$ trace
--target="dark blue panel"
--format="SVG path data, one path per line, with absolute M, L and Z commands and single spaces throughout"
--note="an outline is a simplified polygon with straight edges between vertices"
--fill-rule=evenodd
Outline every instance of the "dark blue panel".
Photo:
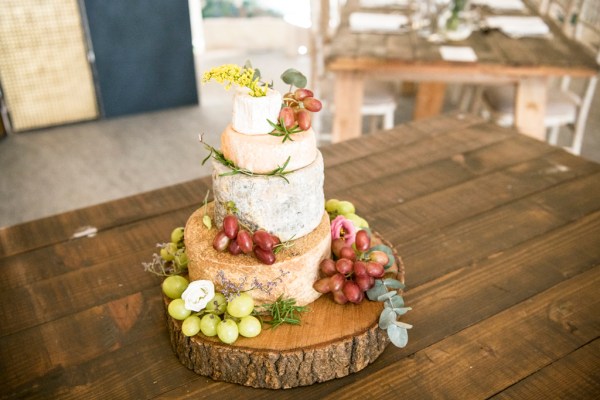
M 198 104 L 195 79 L 188 0 L 84 0 L 92 44 L 96 58 L 95 62 L 102 106 L 106 117 L 137 113 L 191 104 Z

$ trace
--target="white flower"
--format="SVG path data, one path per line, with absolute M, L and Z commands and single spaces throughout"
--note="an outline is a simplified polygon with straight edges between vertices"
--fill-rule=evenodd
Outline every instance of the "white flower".
M 205 308 L 209 301 L 213 299 L 215 294 L 214 285 L 210 280 L 198 280 L 191 282 L 181 296 L 185 303 L 185 308 L 192 311 L 198 312 Z

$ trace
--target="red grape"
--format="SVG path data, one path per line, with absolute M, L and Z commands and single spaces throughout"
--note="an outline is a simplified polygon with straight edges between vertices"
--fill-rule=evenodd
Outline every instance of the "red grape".
M 341 290 L 337 290 L 339 291 L 333 291 L 333 299 L 336 303 L 341 304 L 345 304 L 348 302 L 348 298 L 345 295 Z
M 313 285 L 313 287 L 317 292 L 322 293 L 328 293 L 331 291 L 330 286 L 330 278 L 324 278 L 317 280 Z
M 366 263 L 362 261 L 355 261 L 353 266 L 354 270 L 354 274 L 356 277 L 361 276 L 368 276 L 366 265 Z
M 366 291 L 372 288 L 375 282 L 373 277 L 366 275 L 362 275 L 360 276 L 356 276 L 355 279 L 356 284 L 357 284 L 362 291 Z
M 342 289 L 343 293 L 350 302 L 355 303 L 359 303 L 364 297 L 363 292 L 355 282 L 351 281 L 347 281 L 344 285 Z
M 321 102 L 313 97 L 306 97 L 302 102 L 305 108 L 309 111 L 313 112 L 317 112 L 321 110 L 322 106 Z
M 385 271 L 384 266 L 380 264 L 375 262 L 369 261 L 366 266 L 368 275 L 373 277 L 376 278 L 380 278 L 384 276 L 385 275 Z
M 299 88 L 297 89 L 296 89 L 293 96 L 296 100 L 301 101 L 308 97 L 313 97 L 314 95 L 312 91 L 308 89 L 303 88 Z
M 228 247 L 228 250 L 230 254 L 234 255 L 238 255 L 242 253 L 242 251 L 236 240 L 230 240 Z
M 227 236 L 223 230 L 220 230 L 214 238 L 213 241 L 213 248 L 218 251 L 224 251 L 228 247 L 230 239 Z
M 341 238 L 337 238 L 332 241 L 332 246 L 331 244 L 332 251 L 336 258 L 340 258 L 340 250 L 346 246 L 345 240 Z
M 340 258 L 340 259 L 336 261 L 335 266 L 336 270 L 340 273 L 344 275 L 345 275 L 351 272 L 353 267 L 353 263 L 351 260 L 344 258 Z
M 253 240 L 256 245 L 262 249 L 267 251 L 271 251 L 272 250 L 274 245 L 273 240 L 271 234 L 263 230 L 256 230 L 253 236 Z
M 333 291 L 340 291 L 343 286 L 345 282 L 345 277 L 341 273 L 337 273 L 329 277 L 330 290 Z
M 320 264 L 320 268 L 321 272 L 327 276 L 330 276 L 336 273 L 337 273 L 336 266 L 336 262 L 331 259 L 323 259 Z
M 274 263 L 275 261 L 275 256 L 273 252 L 269 250 L 265 250 L 259 247 L 255 247 L 254 252 L 254 253 L 258 260 L 262 262 L 264 264 L 270 265 Z
M 239 231 L 236 239 L 237 243 L 240 248 L 245 254 L 249 254 L 253 249 L 253 242 L 252 237 L 249 232 L 245 231 L 246 230 L 242 230 L 240 231 Z
M 308 130 L 311 126 L 311 117 L 310 112 L 304 109 L 300 109 L 296 114 L 296 119 L 298 123 L 298 127 L 302 130 L 304 131 Z
M 233 215 L 228 215 L 224 218 L 223 223 L 223 229 L 228 238 L 233 239 L 235 239 L 238 233 L 239 229 L 238 219 Z
M 357 250 L 361 252 L 365 252 L 366 251 L 370 248 L 370 239 L 367 232 L 365 230 L 362 230 L 358 231 L 355 237 L 355 245 Z
M 275 246 L 281 243 L 281 241 L 279 237 L 275 235 L 272 234 L 271 237 L 273 242 L 273 246 Z
M 343 247 L 340 251 L 340 257 L 342 258 L 346 258 L 353 261 L 356 260 L 356 254 L 353 248 L 348 246 L 347 247 Z
M 383 265 L 387 265 L 389 261 L 389 257 L 388 256 L 385 252 L 376 250 L 378 251 L 372 251 L 369 255 L 369 260 L 372 261 L 379 263 Z
M 293 109 L 290 107 L 286 106 L 281 109 L 278 117 L 279 121 L 283 120 L 283 125 L 287 128 L 292 128 L 295 124 L 295 117 Z

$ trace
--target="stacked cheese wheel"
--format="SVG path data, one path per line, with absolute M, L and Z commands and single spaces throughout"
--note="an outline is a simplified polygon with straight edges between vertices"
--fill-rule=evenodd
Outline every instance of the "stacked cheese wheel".
M 330 254 L 330 237 L 329 220 L 324 210 L 323 176 L 323 159 L 316 145 L 315 134 L 311 128 L 292 134 L 289 140 L 269 134 L 273 129 L 268 120 L 276 122 L 282 105 L 282 96 L 277 92 L 269 89 L 265 97 L 251 97 L 246 91 L 238 91 L 234 97 L 232 124 L 227 126 L 221 136 L 221 150 L 224 157 L 245 173 L 231 174 L 231 168 L 213 159 L 213 185 L 214 203 L 211 207 L 216 227 L 208 230 L 202 223 L 202 209 L 191 216 L 186 226 L 185 237 L 187 253 L 189 260 L 188 268 L 191 280 L 204 279 L 212 280 L 218 287 L 232 281 L 236 283 L 247 282 L 248 288 L 274 282 L 268 292 L 255 290 L 251 293 L 256 300 L 273 301 L 280 295 L 295 298 L 299 304 L 307 304 L 315 300 L 320 294 L 311 287 L 317 276 L 320 261 Z M 292 241 L 292 246 L 278 254 L 274 265 L 265 265 L 250 256 L 241 257 L 219 252 L 211 247 L 212 240 L 226 215 L 231 212 L 231 204 L 235 205 L 235 215 L 244 226 L 251 230 L 263 229 L 285 241 Z M 272 175 L 272 172 L 283 168 L 283 174 Z

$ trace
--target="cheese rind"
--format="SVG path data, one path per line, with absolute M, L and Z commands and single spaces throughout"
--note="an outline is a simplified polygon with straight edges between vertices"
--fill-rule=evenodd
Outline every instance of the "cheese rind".
M 282 137 L 270 135 L 249 135 L 237 132 L 230 124 L 223 132 L 221 136 L 221 150 L 226 158 L 231 161 L 238 167 L 257 173 L 268 173 L 284 165 L 289 158 L 285 171 L 294 171 L 309 165 L 316 159 L 317 147 L 315 134 L 311 127 L 306 131 L 299 132 L 291 135 L 291 139 L 284 142 Z
M 324 210 L 324 194 L 323 190 L 324 178 L 324 165 L 321 153 L 317 149 L 317 158 L 308 166 L 285 175 L 286 180 L 279 176 L 257 175 L 248 176 L 242 174 L 228 175 L 232 170 L 213 159 L 213 190 L 215 201 L 215 218 L 217 226 L 221 226 L 223 219 L 227 213 L 226 203 L 233 201 L 237 209 L 238 220 L 253 230 L 260 228 L 278 236 L 282 241 L 299 238 L 305 236 L 318 226 Z
M 214 227 L 209 229 L 204 226 L 202 220 L 206 210 L 202 207 L 192 214 L 186 223 L 184 237 L 187 255 L 189 260 L 188 267 L 189 276 L 191 281 L 204 279 L 213 281 L 217 290 L 223 290 L 225 284 L 223 277 L 243 290 L 254 288 L 250 293 L 257 304 L 272 303 L 281 295 L 287 298 L 294 298 L 298 305 L 306 305 L 317 299 L 321 295 L 313 289 L 313 284 L 319 277 L 319 265 L 322 260 L 330 256 L 331 240 L 329 217 L 323 210 L 320 222 L 315 230 L 308 235 L 298 240 L 294 240 L 292 246 L 277 254 L 275 263 L 271 265 L 262 264 L 254 256 L 242 254 L 235 256 L 226 252 L 217 252 L 212 246 L 212 241 L 218 230 Z M 215 203 L 209 203 L 206 212 L 211 215 Z M 273 287 L 270 290 L 267 284 Z
M 260 97 L 254 97 L 249 95 L 247 89 L 243 88 L 237 90 L 233 100 L 232 127 L 238 132 L 249 135 L 262 134 L 266 134 L 272 131 L 273 127 L 269 124 L 268 119 L 276 124 L 282 104 L 282 97 L 280 93 L 274 90 L 268 89 L 266 96 Z

